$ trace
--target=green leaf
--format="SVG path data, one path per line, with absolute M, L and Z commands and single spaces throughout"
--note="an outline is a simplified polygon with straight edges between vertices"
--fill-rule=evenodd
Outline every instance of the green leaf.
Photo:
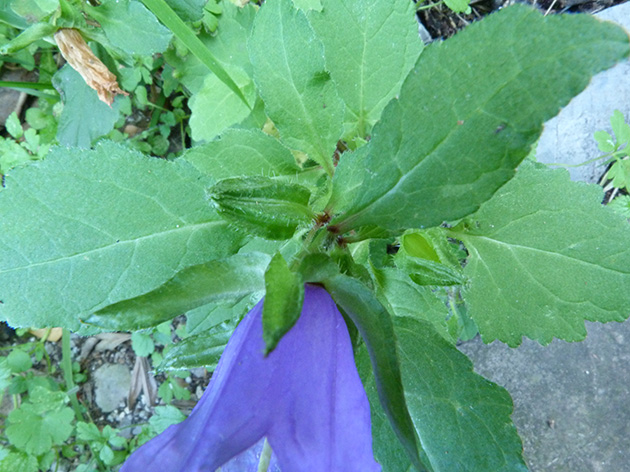
M 67 64 L 53 76 L 53 85 L 61 95 L 64 105 L 58 124 L 57 138 L 60 144 L 67 146 L 73 146 L 89 148 L 96 139 L 105 135 L 111 131 L 119 117 L 120 111 L 120 99 L 116 98 L 111 108 L 99 99 L 96 91 L 89 87 L 78 73 Z
M 48 36 L 51 36 L 59 29 L 50 23 L 42 22 L 44 23 L 36 23 L 30 26 L 9 42 L 0 47 L 0 55 L 4 55 L 13 54 L 30 45 L 35 42 Z
M 316 38 L 304 13 L 294 8 L 290 0 L 269 0 L 263 5 L 255 18 L 253 32 L 248 44 L 251 60 L 254 67 L 254 78 L 259 92 L 265 103 L 266 112 L 277 128 L 284 143 L 289 147 L 303 152 L 326 169 L 330 176 L 333 172 L 332 158 L 338 141 L 342 134 L 343 104 L 336 91 L 336 87 L 325 68 L 322 45 Z
M 443 264 L 420 258 L 414 258 L 407 256 L 398 259 L 397 265 L 405 271 L 416 284 L 424 286 L 445 286 L 460 285 L 465 283 L 465 278 L 462 273 Z
M 469 0 L 445 0 L 445 4 L 455 13 L 460 13 L 471 14 L 471 8 L 469 4 Z
M 4 395 L 5 390 L 11 383 L 11 376 L 12 370 L 10 366 L 6 357 L 4 358 L 0 358 L 0 395 Z
M 210 303 L 236 302 L 255 293 L 264 291 L 264 271 L 269 261 L 269 256 L 261 253 L 236 254 L 224 259 L 215 260 L 183 269 L 160 287 L 143 295 L 118 302 L 97 311 L 84 321 L 106 329 L 133 330 L 154 326 L 194 308 Z
M 198 38 L 206 49 L 211 51 L 216 61 L 225 69 L 237 68 L 246 72 L 249 77 L 253 77 L 253 70 L 247 50 L 244 45 L 249 37 L 256 12 L 254 5 L 250 4 L 240 8 L 230 2 L 222 2 L 223 13 L 219 17 L 218 28 L 221 34 L 210 34 L 203 31 L 199 33 Z M 164 53 L 165 58 L 175 70 L 176 77 L 194 94 L 200 90 L 207 76 L 211 73 L 205 65 L 193 54 L 178 54 L 177 48 L 171 48 Z
M 627 190 L 630 186 L 630 160 L 626 159 L 618 159 L 611 167 L 606 174 L 607 178 L 612 179 L 612 185 L 617 188 Z
M 372 268 L 376 285 L 378 289 L 377 293 L 384 298 L 387 304 L 391 307 L 391 311 L 395 316 L 404 317 L 410 317 L 431 323 L 436 331 L 448 341 L 454 344 L 457 340 L 450 335 L 446 321 L 448 314 L 448 310 L 444 302 L 427 287 L 422 287 L 413 282 L 410 277 L 398 269 L 390 268 L 377 269 Z
M 355 360 L 360 377 L 370 403 L 370 410 L 373 442 L 372 446 L 375 459 L 382 467 L 382 472 L 415 472 L 419 470 L 423 472 L 431 471 L 427 468 L 418 469 L 413 466 L 409 457 L 395 433 L 387 416 L 380 403 L 376 384 L 368 352 L 365 346 L 360 346 L 355 353 Z M 428 458 L 421 452 L 421 457 L 423 465 L 428 467 Z
M 610 120 L 613 132 L 614 132 L 617 141 L 617 145 L 620 146 L 624 144 L 628 144 L 630 141 L 630 125 L 626 123 L 623 114 L 618 110 L 614 110 L 613 115 Z
M 249 311 L 259 300 L 264 294 L 264 283 L 260 292 L 254 292 L 249 296 L 237 302 L 222 304 L 211 303 L 189 311 L 186 314 L 187 321 L 186 328 L 190 335 L 198 334 L 206 332 L 219 324 L 238 317 Z M 261 267 L 263 279 L 265 267 Z
M 465 243 L 470 255 L 465 271 L 470 280 L 465 289 L 465 298 L 469 304 L 470 314 L 478 326 L 485 343 L 498 339 L 512 346 L 520 345 L 523 335 L 547 345 L 555 337 L 570 341 L 582 340 L 586 335 L 584 321 L 621 321 L 627 318 L 630 299 L 630 228 L 624 218 L 601 206 L 602 191 L 599 186 L 571 182 L 567 172 L 561 169 L 553 170 L 526 161 L 518 170 L 515 178 L 499 190 L 468 222 L 457 227 L 451 234 Z
M 70 437 L 73 429 L 72 422 L 74 418 L 74 413 L 72 409 L 61 405 L 55 401 L 56 397 L 52 400 L 46 397 L 54 393 L 38 386 L 30 396 L 29 400 L 9 414 L 7 420 L 6 434 L 12 444 L 19 449 L 27 453 L 37 455 L 44 454 L 54 445 L 60 445 Z
M 102 441 L 103 437 L 97 426 L 93 423 L 88 423 L 79 421 L 77 422 L 76 431 L 77 439 L 88 442 L 97 442 Z
M 444 232 L 439 228 L 432 228 L 428 230 L 408 230 L 401 238 L 400 247 L 394 259 L 397 266 L 410 276 L 411 280 L 420 285 L 447 286 L 464 284 L 466 280 L 464 276 L 460 265 L 452 250 Z
M 21 349 L 15 348 L 10 352 L 6 358 L 7 365 L 10 369 L 12 373 L 17 373 L 24 372 L 30 369 L 33 364 L 30 355 Z
M 319 283 L 326 279 L 330 278 L 339 273 L 339 268 L 327 254 L 319 253 L 313 253 L 305 256 L 300 263 L 298 270 L 302 278 L 305 283 Z
M 348 276 L 339 274 L 324 281 L 324 286 L 334 300 L 352 320 L 358 329 L 367 347 L 375 376 L 379 399 L 397 435 L 410 459 L 417 468 L 422 469 L 419 454 L 419 447 L 405 401 L 392 321 L 388 312 L 375 297 L 374 293 L 359 281 Z
M 228 128 L 241 122 L 250 115 L 251 108 L 214 74 L 208 74 L 205 79 L 201 88 L 191 97 L 189 104 L 191 111 L 190 124 L 193 140 L 211 140 Z M 252 79 L 240 68 L 233 66 L 228 68 L 230 75 L 250 104 L 255 102 L 255 89 Z
M 99 457 L 103 462 L 103 463 L 110 466 L 114 458 L 114 454 L 112 450 L 108 445 L 104 445 L 101 449 L 99 453 Z
M 271 177 L 285 175 L 296 175 L 300 170 L 291 152 L 276 139 L 259 130 L 229 129 L 214 141 L 191 148 L 183 154 L 182 158 L 192 163 L 196 168 L 216 181 L 223 179 L 241 176 L 257 176 L 262 175 Z
M 37 157 L 29 154 L 26 149 L 12 139 L 10 138 L 4 138 L 0 137 L 0 174 L 6 174 L 11 169 L 37 158 Z
M 208 0 L 166 0 L 166 2 L 175 12 L 179 16 L 185 21 L 195 22 L 201 20 L 203 16 L 204 7 Z
M 5 177 L 5 188 L 0 191 L 0 301 L 0 317 L 14 326 L 61 326 L 76 330 L 79 326 L 78 317 L 120 300 L 130 298 L 159 287 L 182 268 L 232 254 L 239 248 L 240 240 L 207 204 L 206 195 L 207 180 L 185 161 L 172 162 L 146 157 L 117 144 L 105 142 L 92 151 L 56 147 L 44 160 L 9 172 Z
M 200 367 L 204 367 L 211 371 L 215 369 L 222 354 L 237 324 L 231 320 L 215 326 L 198 334 L 190 336 L 174 345 L 165 355 L 157 370 L 185 369 L 190 369 Z
M 187 417 L 178 409 L 170 404 L 165 406 L 159 406 L 155 407 L 155 412 L 149 420 L 149 423 L 156 434 L 160 434 L 170 426 L 181 422 Z
M 626 195 L 620 195 L 611 201 L 607 206 L 609 208 L 618 213 L 626 218 L 630 219 L 630 196 Z
M 15 13 L 25 18 L 30 23 L 35 23 L 40 21 L 48 15 L 55 11 L 59 6 L 59 0 L 13 0 L 11 3 L 11 7 Z
M 265 356 L 274 350 L 280 340 L 293 326 L 297 321 L 301 313 L 304 297 L 304 285 L 299 274 L 291 271 L 282 255 L 278 252 L 273 256 L 265 273 L 265 287 L 266 293 L 264 301 L 262 317 L 263 331 L 263 338 L 265 342 Z
M 0 470 L 27 472 L 38 472 L 39 470 L 37 459 L 33 456 L 22 452 L 9 452 L 9 454 L 0 461 Z
M 299 225 L 305 225 L 311 222 L 314 217 L 313 213 L 308 207 L 310 192 L 307 188 L 300 185 L 259 176 L 224 179 L 220 181 L 210 189 L 210 197 L 215 204 L 220 215 L 238 228 L 242 229 L 254 235 L 273 240 L 281 240 L 291 238 Z
M 91 7 L 87 9 L 91 17 L 98 21 L 103 31 L 111 44 L 130 54 L 146 56 L 162 52 L 169 46 L 172 35 L 168 28 L 164 27 L 157 19 L 140 1 L 128 0 L 105 0 L 97 7 Z
M 238 96 L 239 96 L 244 103 L 248 103 L 239 88 L 226 70 L 216 59 L 199 38 L 195 34 L 182 20 L 164 0 L 141 0 L 158 18 L 199 60 Z
M 7 118 L 5 122 L 5 127 L 7 131 L 13 138 L 18 139 L 23 136 L 24 131 L 18 117 L 16 112 L 14 110 Z
M 434 42 L 425 49 L 403 86 L 399 98 L 387 106 L 369 144 L 369 154 L 362 168 L 354 168 L 345 174 L 359 173 L 350 179 L 351 187 L 339 178 L 335 183 L 338 192 L 353 192 L 349 208 L 334 208 L 343 213 L 331 221 L 343 232 L 366 225 L 374 225 L 393 230 L 414 227 L 430 227 L 471 214 L 499 188 L 514 175 L 514 170 L 540 135 L 544 121 L 552 117 L 574 96 L 586 87 L 592 75 L 611 66 L 629 53 L 628 36 L 622 29 L 586 15 L 561 15 L 545 17 L 530 7 L 514 5 L 493 14 L 443 42 Z
M 413 3 L 407 0 L 382 1 L 378 0 L 361 1 L 351 0 L 324 0 L 322 12 L 312 12 L 309 16 L 310 23 L 324 46 L 326 67 L 337 86 L 338 93 L 345 103 L 344 139 L 366 138 L 373 126 L 379 119 L 386 104 L 397 95 L 404 80 L 415 63 L 422 48 L 422 42 L 418 34 L 418 26 Z
M 5 2 L 0 2 L 0 21 L 1 21 L 17 29 L 24 29 L 28 27 L 27 21 L 22 17 L 16 14 L 12 7 L 11 2 L 3 1 Z M 0 52 L 0 54 L 5 54 L 4 52 Z
M 146 357 L 153 353 L 155 350 L 155 345 L 151 336 L 149 333 L 138 331 L 134 331 L 131 336 L 133 350 L 137 356 Z
M 292 0 L 295 7 L 305 11 L 311 10 L 315 10 L 319 11 L 322 9 L 321 0 Z
M 470 471 L 516 472 L 528 470 L 522 456 L 522 443 L 510 419 L 513 409 L 512 400 L 506 390 L 474 373 L 470 360 L 433 330 L 428 323 L 408 317 L 394 317 L 394 323 L 407 405 L 424 451 L 434 472 Z
M 602 152 L 609 153 L 614 152 L 616 148 L 615 142 L 611 135 L 605 131 L 599 130 L 594 133 L 593 137 L 597 141 L 598 145 L 598 149 Z

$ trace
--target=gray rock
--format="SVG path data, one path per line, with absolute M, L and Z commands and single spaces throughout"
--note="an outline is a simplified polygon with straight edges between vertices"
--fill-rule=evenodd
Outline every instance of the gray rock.
M 126 398 L 129 392 L 131 381 L 131 374 L 127 366 L 117 364 L 105 364 L 97 369 L 94 373 L 95 395 L 95 403 L 105 414 L 116 409 Z
M 486 346 L 478 339 L 461 345 L 460 349 L 472 359 L 478 373 L 504 387 L 511 393 L 515 406 L 513 420 L 524 442 L 524 455 L 532 472 L 601 472 L 630 470 L 630 345 L 630 322 L 604 324 L 588 323 L 588 336 L 585 342 L 572 343 L 556 340 L 544 347 L 533 341 L 527 340 L 516 350 L 498 342 Z

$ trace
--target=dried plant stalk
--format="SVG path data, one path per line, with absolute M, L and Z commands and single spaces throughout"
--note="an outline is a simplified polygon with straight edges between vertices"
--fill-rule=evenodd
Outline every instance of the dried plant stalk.
M 76 70 L 82 77 L 88 85 L 96 91 L 100 100 L 111 106 L 116 94 L 128 95 L 128 93 L 120 89 L 116 77 L 94 54 L 81 35 L 76 29 L 65 28 L 57 31 L 54 37 L 62 55 L 72 68 Z

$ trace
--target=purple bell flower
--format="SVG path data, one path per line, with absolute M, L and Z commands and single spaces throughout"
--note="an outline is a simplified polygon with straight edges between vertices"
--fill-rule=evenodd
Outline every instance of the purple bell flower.
M 306 284 L 303 308 L 299 320 L 281 340 L 274 351 L 265 358 L 262 331 L 262 301 L 257 304 L 240 323 L 230 339 L 204 394 L 188 418 L 182 423 L 171 426 L 164 432 L 135 451 L 122 467 L 121 472 L 142 472 L 156 470 L 162 472 L 213 472 L 220 467 L 225 471 L 256 472 L 264 437 L 273 451 L 269 471 L 298 472 L 374 472 L 382 470 L 373 458 L 369 402 L 356 369 L 351 342 L 344 320 L 329 294 L 321 287 Z

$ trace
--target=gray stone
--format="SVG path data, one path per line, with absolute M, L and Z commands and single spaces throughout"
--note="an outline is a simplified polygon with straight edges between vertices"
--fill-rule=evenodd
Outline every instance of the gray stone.
M 610 119 L 615 109 L 621 110 L 627 121 L 630 117 L 630 61 L 625 61 L 606 71 L 595 76 L 587 88 L 570 102 L 556 117 L 547 122 L 537 148 L 536 154 L 538 161 L 546 163 L 579 164 L 602 155 L 593 137 L 593 133 L 598 130 L 604 130 L 612 134 Z M 596 15 L 599 19 L 616 22 L 630 31 L 630 2 L 607 9 Z M 568 168 L 572 179 L 588 182 L 597 182 L 605 169 L 597 162 L 583 166 Z
M 4 126 L 6 120 L 11 113 L 16 110 L 20 101 L 21 93 L 13 89 L 4 87 L 0 87 L 0 125 Z M 22 70 L 11 70 L 3 73 L 0 80 L 7 81 L 25 81 L 26 72 Z
M 131 374 L 128 367 L 118 364 L 105 364 L 97 369 L 93 375 L 95 387 L 95 403 L 105 414 L 114 410 L 126 399 L 129 392 L 131 381 Z
M 486 346 L 478 338 L 459 347 L 473 360 L 476 372 L 506 388 L 511 393 L 515 406 L 513 420 L 523 440 L 525 457 L 532 472 L 589 472 L 630 471 L 630 322 L 605 324 L 587 323 L 588 336 L 585 342 L 572 343 L 556 340 L 544 347 L 533 341 L 525 340 L 519 348 L 511 349 L 498 341 Z

